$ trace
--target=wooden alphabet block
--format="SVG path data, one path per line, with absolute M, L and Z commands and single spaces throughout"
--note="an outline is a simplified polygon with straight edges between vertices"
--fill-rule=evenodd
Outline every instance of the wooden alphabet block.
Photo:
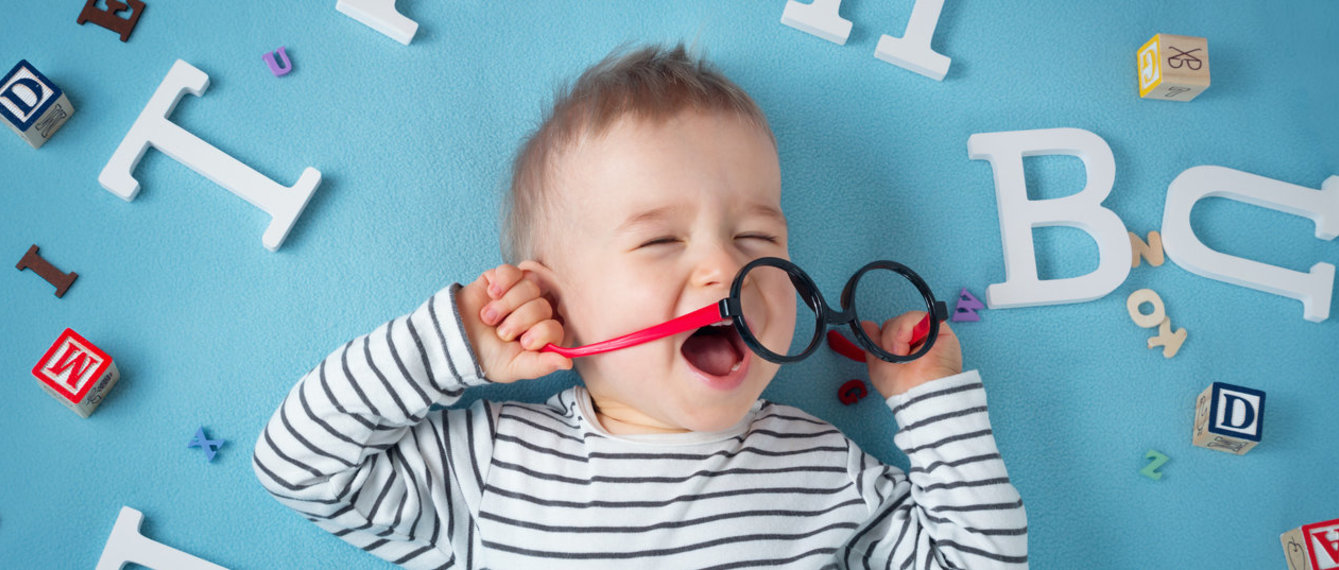
M 1137 57 L 1141 98 L 1177 101 L 1190 101 L 1210 86 L 1210 74 L 1207 38 L 1162 34 L 1157 34 L 1139 49 Z
M 44 76 L 26 60 L 20 60 L 0 81 L 0 116 L 9 127 L 34 148 L 40 148 L 68 119 L 75 110 L 62 90 Z
M 1215 381 L 1199 395 L 1197 399 L 1192 441 L 1193 445 L 1240 455 L 1244 455 L 1261 441 L 1266 392 Z
M 1327 521 L 1314 523 L 1290 530 L 1280 536 L 1287 562 L 1287 570 L 1324 570 L 1339 569 L 1339 518 Z
M 68 327 L 50 347 L 32 371 L 47 392 L 82 417 L 88 418 L 119 379 L 119 373 L 112 358 L 96 346 Z

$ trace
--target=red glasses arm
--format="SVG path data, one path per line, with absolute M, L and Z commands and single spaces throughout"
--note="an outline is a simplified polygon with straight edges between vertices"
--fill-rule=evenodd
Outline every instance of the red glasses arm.
M 554 352 L 569 358 L 599 354 L 641 344 L 702 327 L 718 322 L 723 319 L 720 301 L 657 325 L 604 341 L 578 347 L 568 348 L 560 347 L 550 343 L 539 350 L 547 352 Z

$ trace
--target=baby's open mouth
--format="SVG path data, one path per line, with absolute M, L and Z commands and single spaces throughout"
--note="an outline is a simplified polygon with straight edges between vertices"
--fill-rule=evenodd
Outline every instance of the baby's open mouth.
M 738 369 L 747 352 L 742 340 L 734 326 L 728 323 L 723 325 L 718 323 L 700 328 L 687 338 L 681 348 L 681 352 L 690 364 L 701 371 L 714 376 L 725 376 Z

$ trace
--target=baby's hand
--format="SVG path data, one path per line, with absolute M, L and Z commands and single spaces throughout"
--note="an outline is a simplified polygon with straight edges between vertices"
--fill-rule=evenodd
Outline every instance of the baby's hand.
M 899 364 L 884 361 L 871 354 L 866 355 L 871 381 L 884 398 L 903 393 L 926 382 L 960 373 L 962 369 L 961 349 L 957 338 L 945 322 L 941 322 L 935 344 L 928 353 L 913 361 Z M 901 357 L 912 353 L 910 343 L 913 327 L 925 317 L 925 311 L 907 312 L 884 323 L 882 328 L 870 321 L 862 321 L 862 326 L 868 336 L 876 341 L 884 350 Z
M 541 377 L 561 369 L 570 369 L 573 361 L 558 354 L 538 351 L 548 343 L 560 344 L 564 335 L 562 324 L 554 319 L 553 307 L 535 276 L 511 265 L 505 264 L 484 272 L 478 279 L 460 290 L 457 299 L 466 332 L 487 377 L 495 382 L 504 383 Z

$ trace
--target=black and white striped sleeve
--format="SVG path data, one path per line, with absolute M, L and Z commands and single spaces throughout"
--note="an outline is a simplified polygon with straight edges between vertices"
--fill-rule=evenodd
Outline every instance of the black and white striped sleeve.
M 908 473 L 887 465 L 855 449 L 848 467 L 872 512 L 870 519 L 860 528 L 845 549 L 844 564 L 851 568 L 888 567 L 904 569 L 955 568 L 1027 568 L 1027 520 L 1021 497 L 1011 483 L 991 430 L 983 385 L 976 370 L 953 376 L 929 382 L 888 399 L 900 428 L 894 440 L 911 461 Z
M 483 401 L 467 409 L 429 412 L 433 404 L 447 405 L 459 399 L 467 388 L 488 383 L 473 354 L 454 303 L 458 283 L 439 292 L 411 313 L 395 319 L 337 349 L 295 385 L 258 438 L 252 466 L 262 485 L 280 502 L 348 542 L 382 558 L 410 568 L 473 567 L 475 527 L 486 469 L 492 454 L 496 409 Z

